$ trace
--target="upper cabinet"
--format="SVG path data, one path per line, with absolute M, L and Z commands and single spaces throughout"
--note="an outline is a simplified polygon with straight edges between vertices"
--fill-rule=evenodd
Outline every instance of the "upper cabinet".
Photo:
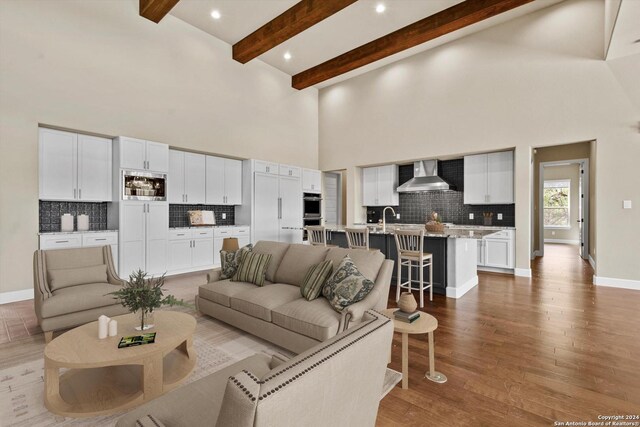
M 169 152 L 168 145 L 160 143 L 126 137 L 119 137 L 115 139 L 117 148 L 120 168 L 126 169 L 143 170 L 158 172 L 168 172 L 169 166 Z
M 307 169 L 302 169 L 302 180 L 303 192 L 310 193 L 314 193 L 321 194 L 321 173 L 319 170 Z
M 205 155 L 185 152 L 176 150 L 169 150 L 168 203 L 179 204 L 205 204 L 205 186 L 206 178 Z
M 206 156 L 206 204 L 221 205 L 240 205 L 242 202 L 242 161 L 212 156 Z M 277 164 L 274 169 L 277 174 Z
M 513 151 L 500 152 L 483 154 L 468 156 L 464 156 L 464 204 L 510 204 L 514 203 L 514 168 Z
M 362 200 L 363 206 L 395 206 L 399 204 L 399 196 L 397 191 L 398 183 L 398 169 L 396 165 L 384 165 L 386 166 L 371 167 L 362 169 Z
M 70 132 L 41 128 L 39 138 L 39 198 L 43 200 L 112 201 L 112 189 L 111 185 L 112 171 L 112 143 L 110 139 L 78 134 Z

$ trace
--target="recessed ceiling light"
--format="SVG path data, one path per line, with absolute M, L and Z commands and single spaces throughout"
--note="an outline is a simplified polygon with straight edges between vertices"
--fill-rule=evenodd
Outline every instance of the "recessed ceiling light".
M 386 10 L 386 6 L 382 3 L 378 3 L 375 8 L 376 12 L 380 14 L 384 12 Z
M 289 61 L 292 57 L 291 53 L 287 51 L 288 52 L 285 52 L 283 56 L 285 60 Z
M 211 13 L 211 17 L 216 20 L 221 18 L 221 15 L 219 11 L 217 10 L 213 10 Z

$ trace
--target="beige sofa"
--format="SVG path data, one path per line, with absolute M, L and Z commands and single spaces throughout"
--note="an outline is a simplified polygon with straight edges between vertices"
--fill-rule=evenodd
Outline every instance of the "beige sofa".
M 39 325 L 45 334 L 45 339 L 48 343 L 52 338 L 54 331 L 70 328 L 96 320 L 101 315 L 114 316 L 128 313 L 127 309 L 111 296 L 106 294 L 117 290 L 124 284 L 115 271 L 110 246 L 85 248 L 46 250 L 37 250 L 34 254 L 34 296 L 35 310 Z
M 253 284 L 220 279 L 220 270 L 216 269 L 209 276 L 209 283 L 200 286 L 196 300 L 196 306 L 199 311 L 297 353 L 301 352 L 334 336 L 348 327 L 350 323 L 360 323 L 365 311 L 371 309 L 381 310 L 386 308 L 394 261 L 386 260 L 380 251 L 315 246 L 266 241 L 256 242 L 253 252 L 272 254 L 266 274 L 265 286 L 259 287 Z M 364 276 L 375 282 L 373 290 L 361 301 L 348 307 L 341 313 L 336 312 L 322 296 L 310 302 L 302 297 L 299 288 L 309 268 L 327 259 L 331 259 L 335 269 L 345 255 L 349 255 Z
M 145 426 L 189 427 L 210 426 L 224 427 L 301 426 L 311 427 L 330 426 L 374 426 L 382 392 L 393 332 L 393 325 L 390 319 L 376 312 L 370 311 L 365 314 L 363 321 L 323 343 L 319 343 L 306 351 L 287 361 L 261 354 L 254 355 L 206 377 L 171 392 L 135 409 L 118 420 L 116 427 Z M 153 421 L 146 416 L 151 414 Z

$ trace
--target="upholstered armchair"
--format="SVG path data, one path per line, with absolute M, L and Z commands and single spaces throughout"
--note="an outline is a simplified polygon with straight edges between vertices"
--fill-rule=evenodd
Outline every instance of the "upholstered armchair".
M 125 284 L 123 280 L 119 278 L 115 270 L 110 246 L 71 249 L 37 250 L 34 254 L 34 303 L 38 322 L 45 334 L 45 341 L 48 342 L 52 339 L 54 331 L 66 329 L 94 321 L 102 314 L 109 316 L 125 314 L 129 311 L 109 294 Z

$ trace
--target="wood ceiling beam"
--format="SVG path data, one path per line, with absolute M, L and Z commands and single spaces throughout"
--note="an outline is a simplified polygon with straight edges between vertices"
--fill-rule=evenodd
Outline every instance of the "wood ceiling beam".
M 292 77 L 292 86 L 297 89 L 304 89 L 405 50 L 510 10 L 534 0 L 467 0 L 370 42 L 297 74 Z
M 180 0 L 139 0 L 139 12 L 140 16 L 144 17 L 156 23 L 160 22 L 178 2 Z
M 233 59 L 244 64 L 318 23 L 352 4 L 358 0 L 302 0 L 240 41 L 233 45 Z

